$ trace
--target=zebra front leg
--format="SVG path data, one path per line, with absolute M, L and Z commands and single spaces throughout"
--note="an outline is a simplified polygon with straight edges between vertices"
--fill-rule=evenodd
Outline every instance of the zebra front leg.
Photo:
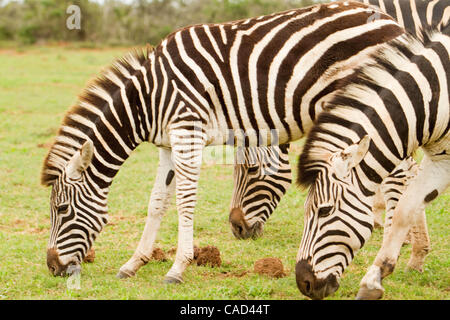
M 392 220 L 395 208 L 401 196 L 405 191 L 410 181 L 417 175 L 419 168 L 417 162 L 411 157 L 406 158 L 408 159 L 403 160 L 389 176 L 384 179 L 379 189 L 383 194 L 386 210 L 384 229 L 384 239 L 386 238 L 392 224 Z M 410 243 L 410 233 L 409 232 L 406 240 L 405 243 Z M 423 228 L 419 229 L 423 231 Z
M 413 179 L 403 195 L 400 199 L 394 213 L 392 226 L 373 264 L 362 280 L 358 294 L 356 299 L 378 299 L 382 297 L 384 290 L 381 283 L 384 278 L 393 272 L 404 240 L 412 225 L 416 224 L 427 204 L 433 200 L 448 187 L 450 180 L 450 160 L 432 161 L 426 154 L 421 164 L 421 169 L 418 175 Z
M 386 215 L 383 239 L 387 239 L 387 235 L 391 227 L 395 208 L 396 207 L 400 197 L 405 191 L 409 183 L 418 173 L 419 167 L 415 160 L 411 157 L 409 157 L 400 164 L 393 173 L 386 178 L 381 185 L 381 189 L 384 195 L 384 200 L 387 208 Z M 430 247 L 430 242 L 426 222 L 425 211 L 422 211 L 411 228 L 404 243 L 412 243 L 412 251 L 408 267 L 421 272 L 423 269 L 423 265 L 425 258 L 429 251 Z
M 385 204 L 382 192 L 381 191 L 381 186 L 379 186 L 376 191 L 372 208 L 373 216 L 374 214 L 374 228 L 381 228 L 383 225 L 383 213 L 385 210 Z
M 200 174 L 202 159 L 202 152 L 204 145 L 203 139 L 195 136 L 198 133 L 193 133 L 193 137 L 186 137 L 184 132 L 179 133 L 171 133 L 171 139 L 173 154 L 173 161 L 175 165 L 176 189 L 176 202 L 178 213 L 178 243 L 175 261 L 171 268 L 165 276 L 165 283 L 179 283 L 183 282 L 182 275 L 187 266 L 192 262 L 194 253 L 193 230 L 194 209 L 196 202 L 198 181 Z M 200 131 L 197 135 L 201 136 Z
M 407 234 L 404 243 L 405 244 L 411 243 L 412 249 L 410 259 L 408 263 L 408 267 L 417 271 L 422 272 L 425 259 L 429 252 L 431 247 L 431 243 L 428 232 L 426 221 L 426 215 L 424 209 L 418 216 L 413 225 Z M 388 234 L 391 228 L 392 224 L 392 219 L 394 215 L 394 208 L 393 208 L 386 212 L 386 223 L 384 231 L 383 240 L 384 241 L 388 238 L 387 234 Z
M 170 203 L 175 190 L 174 167 L 172 162 L 170 150 L 161 148 L 159 152 L 159 163 L 157 171 L 156 178 L 151 195 L 148 208 L 148 214 L 144 230 L 137 248 L 130 260 L 121 267 L 116 277 L 125 278 L 134 276 L 139 268 L 147 263 L 151 257 L 156 236 L 160 226 L 161 221 Z
M 423 267 L 425 259 L 429 252 L 431 248 L 431 244 L 428 232 L 426 219 L 426 215 L 425 210 L 423 210 L 416 221 L 410 232 L 411 236 L 412 250 L 411 256 L 408 263 L 408 268 L 423 272 Z

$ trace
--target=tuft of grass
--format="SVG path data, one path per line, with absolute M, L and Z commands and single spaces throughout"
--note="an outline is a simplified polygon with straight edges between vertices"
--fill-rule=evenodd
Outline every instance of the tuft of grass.
M 173 254 L 166 263 L 151 261 L 139 271 L 134 278 L 122 280 L 115 277 L 118 270 L 133 254 L 144 227 L 149 197 L 156 173 L 158 154 L 154 146 L 143 144 L 132 154 L 116 177 L 110 194 L 109 205 L 112 224 L 106 227 L 95 243 L 96 258 L 94 263 L 83 265 L 79 290 L 70 290 L 67 284 L 68 278 L 56 278 L 49 275 L 45 260 L 50 225 L 49 210 L 49 190 L 39 186 L 41 165 L 67 108 L 76 101 L 76 97 L 87 81 L 113 60 L 128 50 L 122 48 L 104 49 L 52 46 L 24 47 L 19 51 L 9 48 L 0 51 L 0 257 L 0 299 L 290 299 L 304 299 L 297 289 L 295 281 L 295 260 L 303 228 L 303 205 L 306 195 L 293 184 L 266 225 L 263 237 L 256 240 L 236 240 L 229 229 L 228 214 L 232 190 L 232 166 L 204 164 L 202 172 L 195 216 L 195 244 L 199 246 L 214 245 L 220 249 L 223 263 L 220 269 L 191 265 L 184 274 L 185 283 L 180 285 L 165 285 L 162 279 L 173 263 Z M 406 271 L 406 265 L 409 258 L 410 246 L 404 246 L 395 273 L 384 281 L 386 299 L 450 299 L 450 240 L 448 227 L 450 223 L 450 194 L 446 193 L 436 200 L 426 211 L 433 249 L 427 258 L 424 273 Z M 354 299 L 365 271 L 375 258 L 382 239 L 382 231 L 376 229 L 371 239 L 357 255 L 341 281 L 340 289 L 329 299 Z M 155 245 L 167 251 L 177 244 L 177 210 L 172 204 L 164 219 Z M 265 257 L 279 257 L 283 263 L 288 277 L 275 279 L 253 273 L 254 261 Z M 297 155 L 301 147 L 301 142 L 294 144 L 291 158 L 292 167 L 296 169 Z

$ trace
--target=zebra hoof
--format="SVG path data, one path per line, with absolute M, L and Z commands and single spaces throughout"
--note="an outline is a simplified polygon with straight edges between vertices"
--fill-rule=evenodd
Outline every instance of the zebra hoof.
M 130 271 L 119 270 L 119 271 L 116 276 L 116 277 L 120 279 L 124 279 L 132 277 L 136 274 L 135 273 Z
M 423 271 L 423 266 L 424 262 L 419 260 L 418 262 L 416 259 L 411 258 L 408 263 L 407 266 L 408 270 L 414 271 L 422 273 Z
M 166 276 L 164 280 L 164 283 L 167 284 L 179 284 L 183 283 L 183 281 L 181 277 Z
M 371 289 L 368 289 L 368 288 L 364 286 L 360 288 L 357 295 L 356 300 L 376 300 L 381 299 L 384 293 L 384 289 L 375 288 Z
M 361 281 L 359 290 L 357 295 L 356 300 L 375 300 L 379 299 L 383 296 L 384 290 L 382 284 L 381 271 L 380 267 L 376 266 L 377 265 L 373 265 L 369 267 L 367 272 Z

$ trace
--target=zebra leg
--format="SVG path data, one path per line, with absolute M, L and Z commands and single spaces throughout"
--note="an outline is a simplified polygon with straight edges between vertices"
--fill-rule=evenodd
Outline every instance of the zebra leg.
M 392 220 L 394 216 L 395 208 L 395 206 L 390 206 L 386 211 L 384 227 L 383 239 L 387 239 L 387 236 L 391 228 L 392 224 Z M 407 236 L 405 239 L 404 245 L 405 244 L 409 244 L 411 241 L 411 232 L 408 232 Z M 398 201 L 397 199 L 396 204 Z
M 405 239 L 404 244 L 411 243 L 412 247 L 412 251 L 408 265 L 409 268 L 422 272 L 423 268 L 424 261 L 430 250 L 431 243 L 428 232 L 426 221 L 426 214 L 424 209 L 420 214 L 418 218 L 411 227 Z M 386 213 L 385 225 L 384 230 L 383 241 L 385 241 L 390 230 L 392 225 L 392 221 L 394 214 L 395 206 L 389 209 Z
M 383 192 L 387 210 L 386 215 L 383 239 L 387 239 L 387 235 L 391 227 L 395 208 L 402 193 L 404 193 L 410 180 L 418 174 L 418 165 L 414 159 L 410 157 L 402 162 L 392 174 L 383 181 L 381 190 Z M 409 268 L 414 269 L 421 272 L 423 268 L 424 260 L 430 249 L 430 241 L 427 228 L 426 221 L 425 211 L 422 211 L 415 223 L 411 228 L 404 243 L 412 243 L 412 251 L 409 264 L 408 264 Z
M 170 203 L 175 190 L 174 167 L 171 158 L 171 150 L 161 148 L 159 151 L 160 156 L 155 183 L 152 190 L 148 208 L 148 214 L 145 227 L 136 251 L 130 259 L 121 267 L 117 276 L 119 278 L 126 278 L 134 276 L 139 268 L 147 263 L 151 257 L 156 236 L 160 226 L 161 221 Z
M 410 232 L 411 236 L 412 250 L 411 256 L 408 263 L 408 268 L 423 272 L 423 267 L 425 258 L 428 254 L 431 248 L 429 235 L 427 227 L 425 210 L 423 210 L 417 220 L 415 224 L 412 228 Z
M 171 137 L 173 160 L 175 166 L 176 188 L 176 202 L 178 213 L 178 243 L 175 261 L 171 268 L 165 276 L 165 283 L 183 283 L 182 274 L 188 265 L 192 262 L 194 253 L 193 232 L 193 226 L 194 210 L 196 201 L 198 181 L 200 174 L 202 159 L 202 152 L 205 144 L 202 135 L 195 133 L 192 136 L 186 137 L 184 132 L 173 132 Z
M 408 185 L 410 180 L 416 176 L 418 172 L 418 163 L 411 157 L 409 157 L 397 166 L 395 171 L 391 173 L 388 177 L 384 179 L 380 187 L 380 189 L 383 195 L 386 209 L 384 228 L 384 234 L 383 238 L 385 239 L 391 227 L 395 208 L 401 196 L 405 191 Z M 410 243 L 410 233 L 409 233 L 404 243 Z
M 416 220 L 420 218 L 427 204 L 433 200 L 447 188 L 450 183 L 450 159 L 446 159 L 438 161 L 434 161 L 426 154 L 421 164 L 421 169 L 418 175 L 413 179 L 403 195 L 400 199 L 394 213 L 392 226 L 373 264 L 361 281 L 357 299 L 380 299 L 385 291 L 380 281 L 393 272 L 403 243 L 406 236 L 412 225 L 416 224 Z M 426 195 L 423 197 L 418 195 Z
M 372 211 L 374 216 L 374 228 L 381 228 L 383 225 L 383 213 L 385 210 L 385 204 L 382 192 L 381 191 L 381 185 L 377 190 L 374 197 L 374 202 L 372 207 Z

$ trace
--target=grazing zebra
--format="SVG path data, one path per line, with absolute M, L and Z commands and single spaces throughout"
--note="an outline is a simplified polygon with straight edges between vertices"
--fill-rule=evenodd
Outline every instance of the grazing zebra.
M 291 184 L 291 170 L 288 153 L 289 144 L 277 146 L 238 148 L 235 159 L 234 174 L 234 188 L 229 219 L 232 231 L 235 237 L 239 239 L 256 238 L 262 234 L 264 225 Z
M 262 234 L 265 223 L 276 208 L 280 200 L 290 185 L 286 178 L 289 174 L 291 169 L 288 160 L 288 148 L 281 149 L 277 146 L 257 148 L 260 151 L 251 151 L 261 153 L 260 158 L 264 159 L 266 153 L 278 154 L 280 161 L 276 162 L 276 158 L 272 156 L 271 166 L 275 169 L 270 179 L 258 169 L 259 163 L 253 163 L 250 168 L 245 158 L 242 163 L 236 162 L 234 170 L 234 186 L 231 208 L 229 216 L 230 226 L 233 234 L 240 239 L 244 238 L 257 237 Z M 432 1 L 414 0 L 358 0 L 361 2 L 375 6 L 396 19 L 407 31 L 421 37 L 423 29 L 433 28 L 439 30 L 448 23 L 450 12 L 450 0 L 436 0 Z M 380 189 L 377 193 L 380 201 L 375 203 L 374 211 L 376 225 L 382 225 L 382 214 L 386 208 L 384 228 L 385 235 L 389 230 L 393 212 L 398 196 L 406 187 L 408 180 L 403 177 L 397 179 L 391 177 L 391 184 L 395 179 L 396 187 L 384 189 L 384 194 Z M 415 229 L 415 233 L 419 232 L 423 234 L 419 238 L 428 239 L 424 217 Z M 279 184 L 267 184 L 264 179 L 277 180 L 277 172 L 280 172 Z M 414 164 L 410 158 L 403 167 L 409 167 L 408 163 Z M 405 176 L 412 177 L 411 173 L 403 172 Z M 411 170 L 417 170 L 417 165 L 412 165 Z M 252 201 L 257 201 L 258 205 L 253 205 Z M 422 269 L 418 264 L 416 269 Z M 389 203 L 384 202 L 389 199 Z
M 43 165 L 42 184 L 52 186 L 51 200 L 51 232 L 48 246 L 47 265 L 54 275 L 63 275 L 71 264 L 77 267 L 107 221 L 107 197 L 112 181 L 122 164 L 140 143 L 147 141 L 160 147 L 160 162 L 151 196 L 147 221 L 143 234 L 133 257 L 119 269 L 119 277 L 130 277 L 149 260 L 160 223 L 171 194 L 175 190 L 178 215 L 178 243 L 175 261 L 165 278 L 169 282 L 182 282 L 182 273 L 193 259 L 193 217 L 203 149 L 206 145 L 232 144 L 239 146 L 260 146 L 286 143 L 299 139 L 312 124 L 311 119 L 321 111 L 321 105 L 310 100 L 320 92 L 324 96 L 340 79 L 351 74 L 355 66 L 381 44 L 405 32 L 403 28 L 385 14 L 376 14 L 374 9 L 360 3 L 344 2 L 309 7 L 230 23 L 191 26 L 172 33 L 148 54 L 133 53 L 116 62 L 83 91 L 78 103 L 66 115 L 55 141 Z
M 334 292 L 339 286 L 338 280 L 355 255 L 371 234 L 373 225 L 372 208 L 374 191 L 383 180 L 401 162 L 421 146 L 425 154 L 416 177 L 411 181 L 396 207 L 392 226 L 373 265 L 362 281 L 358 298 L 380 298 L 384 290 L 381 285 L 381 279 L 393 272 L 401 246 L 414 220 L 418 219 L 426 206 L 450 185 L 450 111 L 449 107 L 450 69 L 450 37 L 447 32 L 425 33 L 423 42 L 410 35 L 405 35 L 389 43 L 373 55 L 373 63 L 363 66 L 341 91 L 332 100 L 327 111 L 321 114 L 309 134 L 299 161 L 299 174 L 298 183 L 304 186 L 311 186 L 305 206 L 305 221 L 303 234 L 297 258 L 296 273 L 297 285 L 302 293 L 313 298 L 323 298 Z

